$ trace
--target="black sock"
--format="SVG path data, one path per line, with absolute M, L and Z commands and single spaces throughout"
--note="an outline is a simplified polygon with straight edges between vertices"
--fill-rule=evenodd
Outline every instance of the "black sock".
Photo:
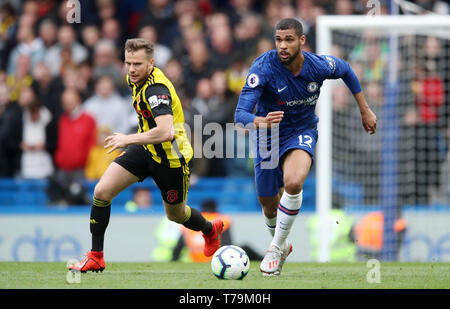
M 111 209 L 111 201 L 105 201 L 99 200 L 94 197 L 93 205 L 92 205 L 90 217 L 90 229 L 92 236 L 92 251 L 103 251 L 104 239 L 104 235 L 109 222 Z
M 201 212 L 188 206 L 187 207 L 187 211 L 185 220 L 183 224 L 186 228 L 196 231 L 201 231 L 205 234 L 209 234 L 212 230 L 212 223 L 206 220 L 201 213 Z

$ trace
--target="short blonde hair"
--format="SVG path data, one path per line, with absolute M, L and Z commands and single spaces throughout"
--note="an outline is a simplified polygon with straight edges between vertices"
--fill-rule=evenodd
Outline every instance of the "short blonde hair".
M 128 39 L 125 44 L 125 51 L 130 52 L 135 52 L 139 50 L 144 49 L 145 52 L 148 58 L 153 58 L 154 51 L 154 47 L 152 43 L 144 39 L 140 38 L 134 38 L 132 39 Z

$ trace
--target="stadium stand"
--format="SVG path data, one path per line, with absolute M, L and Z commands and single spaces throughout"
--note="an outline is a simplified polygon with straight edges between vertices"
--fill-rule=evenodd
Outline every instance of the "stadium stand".
M 229 213 L 240 212 L 247 212 L 260 211 L 260 207 L 255 195 L 253 179 L 242 177 L 231 177 L 225 178 L 217 177 L 201 178 L 196 183 L 192 185 L 189 191 L 188 200 L 189 205 L 198 206 L 205 200 L 212 198 L 216 200 L 221 211 Z M 49 185 L 48 181 L 44 179 L 38 180 L 13 179 L 9 178 L 0 178 L 0 213 L 17 212 L 50 212 L 53 210 L 63 210 L 68 208 L 68 205 L 50 205 L 47 193 Z M 124 205 L 132 199 L 134 190 L 138 188 L 144 188 L 150 191 L 152 198 L 151 208 L 141 211 L 159 214 L 164 212 L 159 190 L 152 180 L 146 180 L 142 183 L 138 183 L 131 186 L 122 192 L 114 199 L 113 208 L 116 211 L 125 211 Z M 306 210 L 314 210 L 315 206 L 315 182 L 313 177 L 305 183 L 305 192 L 303 208 Z M 95 184 L 95 182 L 89 181 L 84 182 L 88 196 L 92 196 Z M 81 204 L 79 205 L 70 205 L 71 208 L 81 208 L 90 206 Z M 227 193 L 218 195 L 217 192 L 222 192 Z
M 125 82 L 123 58 L 123 46 L 126 39 L 140 35 L 153 40 L 162 54 L 155 54 L 156 60 L 174 84 L 182 101 L 187 125 L 194 127 L 194 116 L 201 114 L 205 124 L 212 121 L 217 122 L 223 128 L 232 121 L 234 108 L 249 67 L 255 57 L 273 47 L 272 29 L 275 22 L 281 18 L 294 17 L 302 21 L 307 39 L 305 50 L 316 52 L 316 17 L 322 15 L 365 15 L 369 10 L 364 1 L 341 0 L 337 1 L 274 0 L 260 1 L 179 0 L 93 1 L 84 0 L 74 1 L 36 0 L 0 1 L 0 178 L 0 206 L 28 205 L 39 206 L 48 202 L 46 191 L 49 179 L 45 178 L 31 179 L 25 178 L 21 171 L 22 152 L 30 146 L 23 144 L 21 110 L 31 113 L 33 108 L 20 106 L 19 94 L 24 87 L 32 87 L 36 94 L 36 100 L 31 104 L 49 110 L 52 117 L 46 128 L 45 145 L 30 145 L 45 151 L 54 158 L 58 136 L 58 122 L 62 115 L 61 94 L 68 88 L 77 89 L 84 103 L 96 96 L 98 101 L 109 102 L 118 97 L 116 104 L 128 104 L 130 92 Z M 192 174 L 200 179 L 190 190 L 190 202 L 195 204 L 211 194 L 223 191 L 221 205 L 239 205 L 240 209 L 258 209 L 252 186 L 252 163 L 245 159 L 214 158 L 206 160 L 195 160 Z M 349 205 L 361 205 L 364 200 L 364 183 L 333 178 L 334 187 L 346 200 Z M 449 7 L 445 1 L 423 0 L 419 2 L 424 11 L 448 15 Z M 114 81 L 113 89 L 98 89 L 96 83 L 103 75 L 109 75 Z M 126 115 L 128 132 L 136 130 L 136 116 L 131 108 Z M 448 151 L 449 128 L 447 120 L 446 133 L 439 145 L 441 151 Z M 92 193 L 94 180 L 85 181 L 87 196 Z M 131 191 L 127 190 L 117 200 L 118 204 L 129 199 Z M 304 208 L 313 205 L 314 197 L 304 196 Z M 443 114 L 444 123 L 449 109 L 448 99 L 440 103 L 447 112 Z M 387 14 L 386 1 L 381 1 L 381 14 Z M 314 186 L 314 172 L 308 180 L 308 185 Z M 307 188 L 304 194 L 315 195 L 315 190 Z M 74 2 L 78 3 L 79 12 L 69 5 Z M 85 166 L 79 166 L 76 173 L 82 173 Z M 102 129 L 108 120 L 102 119 Z M 99 93 L 105 93 L 105 98 L 100 98 Z M 235 176 L 245 177 L 238 180 Z M 204 143 L 208 136 L 203 136 Z

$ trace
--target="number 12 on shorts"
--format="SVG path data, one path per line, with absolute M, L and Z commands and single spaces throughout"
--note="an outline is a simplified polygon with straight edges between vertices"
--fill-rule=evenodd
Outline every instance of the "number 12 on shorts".
M 299 137 L 298 135 L 299 141 L 299 145 L 302 146 L 306 146 L 310 148 L 312 148 L 312 145 L 311 145 L 313 141 L 312 137 L 308 135 L 300 135 Z

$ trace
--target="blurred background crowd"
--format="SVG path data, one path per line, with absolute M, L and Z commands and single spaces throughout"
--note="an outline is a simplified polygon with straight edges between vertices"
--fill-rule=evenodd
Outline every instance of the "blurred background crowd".
M 124 43 L 128 38 L 141 37 L 155 43 L 155 65 L 162 69 L 175 86 L 183 105 L 186 123 L 193 127 L 194 115 L 202 115 L 203 124 L 214 122 L 224 125 L 233 122 L 234 110 L 249 68 L 255 57 L 273 48 L 273 29 L 276 22 L 284 17 L 295 17 L 302 21 L 307 39 L 305 50 L 314 52 L 316 47 L 315 23 L 317 16 L 326 14 L 347 15 L 368 14 L 368 1 L 346 0 L 230 0 L 226 1 L 214 0 L 92 0 L 68 1 L 46 0 L 2 0 L 0 4 L 0 177 L 15 177 L 31 179 L 50 178 L 59 185 L 67 179 L 84 178 L 90 180 L 97 180 L 117 153 L 106 155 L 103 146 L 104 137 L 113 132 L 131 133 L 137 130 L 136 115 L 130 103 L 130 91 L 126 85 L 123 58 Z M 196 162 L 193 172 L 200 176 L 231 176 L 251 175 L 252 168 L 247 159 L 213 159 Z M 415 3 L 428 10 L 448 14 L 449 6 L 443 1 L 419 0 Z M 74 4 L 79 3 L 80 21 L 71 23 L 68 19 Z M 387 2 L 381 1 L 381 14 L 387 14 Z

